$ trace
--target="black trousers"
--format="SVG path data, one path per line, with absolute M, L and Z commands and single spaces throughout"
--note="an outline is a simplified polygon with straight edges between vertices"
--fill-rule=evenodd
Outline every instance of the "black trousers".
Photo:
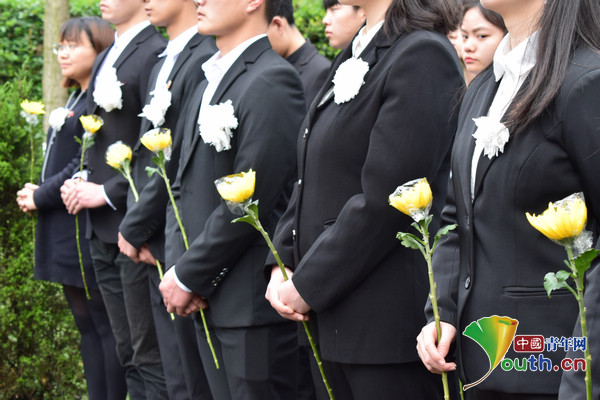
M 216 369 L 206 338 L 199 313 L 195 313 L 196 330 L 202 361 L 213 397 L 217 400 L 296 400 L 298 360 L 297 329 L 293 322 L 263 326 L 236 328 L 211 328 L 210 334 L 220 366 L 220 370 Z
M 395 364 L 348 364 L 323 361 L 324 367 L 327 378 L 331 386 L 336 399 L 351 400 L 369 400 L 373 399 L 382 400 L 434 400 L 443 399 L 443 392 L 441 376 L 429 372 L 420 361 L 416 362 Z M 328 399 L 324 384 L 315 363 L 312 363 L 313 377 L 319 400 Z M 452 374 L 449 378 L 451 395 L 451 399 L 457 399 L 457 393 Z

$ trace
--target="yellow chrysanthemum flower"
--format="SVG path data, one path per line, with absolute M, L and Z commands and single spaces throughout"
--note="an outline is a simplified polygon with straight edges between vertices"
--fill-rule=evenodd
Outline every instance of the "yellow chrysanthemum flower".
M 422 178 L 408 182 L 403 185 L 398 187 L 389 197 L 389 204 L 403 213 L 410 216 L 417 222 L 426 217 L 430 209 L 432 201 L 432 192 L 429 184 L 426 178 Z
M 167 128 L 155 128 L 145 133 L 140 140 L 143 145 L 149 150 L 157 154 L 160 151 L 165 151 L 171 148 L 172 144 L 171 130 Z
M 132 158 L 132 151 L 130 147 L 122 142 L 123 141 L 119 141 L 114 143 L 107 148 L 106 156 L 106 160 L 107 164 L 114 168 L 118 169 L 122 169 L 125 161 L 130 162 Z
M 27 100 L 22 100 L 21 105 L 22 109 L 28 113 L 33 114 L 39 115 L 41 114 L 45 114 L 44 105 L 43 103 L 39 102 L 31 102 Z
M 549 203 L 548 208 L 540 215 L 533 215 L 526 213 L 527 218 L 530 224 L 536 229 L 551 240 L 560 241 L 576 238 L 582 231 L 586 225 L 587 217 L 587 210 L 583 196 L 580 192 L 555 203 Z
M 102 126 L 104 122 L 103 122 L 102 118 L 96 115 L 84 115 L 86 116 L 81 116 L 79 119 L 84 129 L 88 132 L 93 134 L 97 132 Z
M 216 181 L 217 190 L 223 199 L 235 203 L 242 203 L 248 200 L 253 196 L 255 188 L 256 172 L 251 169 L 247 172 L 244 172 L 227 176 Z

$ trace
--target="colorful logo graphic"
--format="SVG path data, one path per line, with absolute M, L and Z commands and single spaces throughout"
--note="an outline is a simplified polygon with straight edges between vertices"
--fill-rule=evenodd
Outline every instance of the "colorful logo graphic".
M 466 327 L 463 334 L 473 340 L 484 350 L 488 357 L 490 365 L 489 371 L 485 375 L 475 382 L 464 385 L 463 389 L 466 390 L 477 385 L 486 379 L 501 362 L 512 343 L 518 325 L 518 321 L 509 317 L 493 315 L 489 317 L 485 317 L 473 322 Z

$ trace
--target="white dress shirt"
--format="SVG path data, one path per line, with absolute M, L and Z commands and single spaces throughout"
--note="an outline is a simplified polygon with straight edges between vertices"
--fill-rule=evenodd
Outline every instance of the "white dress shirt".
M 158 74 L 154 89 L 156 89 L 163 85 L 167 84 L 167 81 L 176 62 L 179 55 L 194 35 L 198 33 L 197 27 L 193 26 L 168 42 L 167 46 L 163 52 L 158 56 L 159 58 L 166 57 Z
M 352 43 L 352 56 L 356 58 L 360 56 L 362 52 L 368 45 L 377 33 L 382 27 L 384 23 L 384 19 L 368 30 L 366 26 L 362 27 Z
M 538 33 L 537 31 L 528 38 L 511 50 L 510 43 L 510 34 L 506 35 L 499 44 L 494 55 L 493 62 L 493 69 L 496 82 L 500 81 L 498 90 L 489 109 L 487 116 L 495 120 L 500 121 L 521 86 L 536 63 L 536 57 L 538 45 Z M 473 154 L 471 170 L 471 196 L 473 200 L 478 162 L 483 151 L 483 145 L 477 142 Z

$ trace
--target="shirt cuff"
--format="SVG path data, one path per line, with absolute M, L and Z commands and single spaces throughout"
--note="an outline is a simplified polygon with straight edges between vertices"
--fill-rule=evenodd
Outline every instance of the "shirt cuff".
M 188 293 L 189 293 L 193 292 L 185 285 L 181 282 L 177 276 L 175 269 L 174 268 L 173 273 L 174 279 L 179 288 Z M 173 268 L 175 267 L 174 265 Z
M 112 203 L 107 195 L 103 184 L 102 187 L 101 185 L 102 189 L 103 196 L 107 203 L 112 209 L 116 211 L 117 209 Z
M 88 179 L 88 171 L 89 170 L 85 169 L 81 171 L 77 171 L 72 177 L 72 179 L 74 179 L 81 178 L 82 180 L 87 181 Z

